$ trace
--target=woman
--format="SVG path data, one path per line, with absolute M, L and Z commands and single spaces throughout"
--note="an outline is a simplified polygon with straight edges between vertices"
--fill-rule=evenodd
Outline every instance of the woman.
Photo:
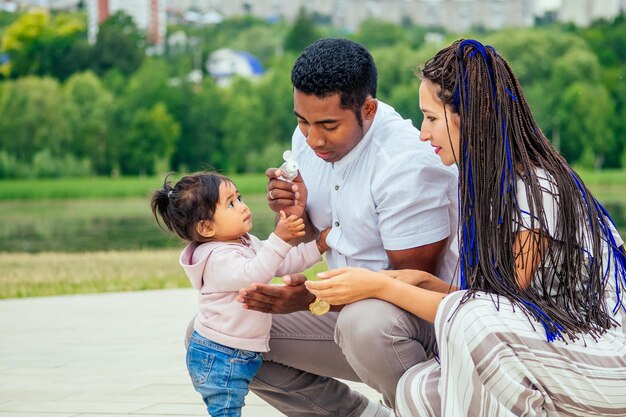
M 421 271 L 370 271 L 348 268 L 321 273 L 323 281 L 306 283 L 312 293 L 331 304 L 344 304 L 370 297 L 383 299 L 434 323 L 440 355 L 407 371 L 398 385 L 396 411 L 399 416 L 626 416 L 626 310 L 623 295 L 626 288 L 626 258 L 622 242 L 606 212 L 546 138 L 534 120 L 518 81 L 506 61 L 492 48 L 473 40 L 460 40 L 441 51 L 421 69 L 420 107 L 425 116 L 421 128 L 421 140 L 430 142 L 444 164 L 459 164 L 459 213 L 460 290 L 448 286 L 434 276 Z

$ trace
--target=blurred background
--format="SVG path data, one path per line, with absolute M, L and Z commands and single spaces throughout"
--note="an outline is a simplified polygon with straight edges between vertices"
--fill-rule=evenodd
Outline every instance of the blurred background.
M 346 37 L 361 43 L 371 50 L 379 70 L 379 96 L 420 127 L 415 69 L 442 47 L 459 38 L 472 37 L 493 46 L 513 65 L 542 130 L 606 207 L 625 236 L 626 232 L 626 0 L 176 0 L 64 0 L 0 1 L 0 298 L 189 286 L 176 261 L 182 242 L 159 229 L 148 208 L 150 192 L 161 186 L 167 172 L 185 173 L 211 167 L 232 176 L 253 211 L 254 234 L 264 239 L 273 228 L 273 216 L 265 206 L 265 168 L 279 165 L 295 127 L 289 69 L 302 49 L 320 37 Z

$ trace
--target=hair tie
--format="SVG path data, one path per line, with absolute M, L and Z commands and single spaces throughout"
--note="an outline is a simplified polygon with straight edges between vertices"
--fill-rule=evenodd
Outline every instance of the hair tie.
M 167 195 L 168 199 L 169 197 L 170 199 L 173 192 L 173 190 L 170 190 Z

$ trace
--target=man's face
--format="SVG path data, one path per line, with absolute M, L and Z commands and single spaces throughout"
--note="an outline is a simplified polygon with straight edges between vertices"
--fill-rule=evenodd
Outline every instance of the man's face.
M 337 162 L 349 153 L 361 140 L 369 128 L 376 112 L 377 104 L 376 100 L 371 98 L 367 99 L 364 105 L 360 110 L 363 122 L 362 127 L 358 122 L 356 115 L 352 109 L 345 109 L 340 106 L 340 94 L 335 94 L 322 98 L 312 94 L 307 95 L 294 88 L 294 112 L 298 120 L 298 125 L 308 144 L 318 157 L 327 162 Z

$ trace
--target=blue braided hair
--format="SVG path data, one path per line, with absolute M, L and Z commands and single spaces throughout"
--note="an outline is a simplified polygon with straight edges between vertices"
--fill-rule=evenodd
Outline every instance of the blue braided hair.
M 481 291 L 505 297 L 543 325 L 548 341 L 569 337 L 573 340 L 586 333 L 594 337 L 617 325 L 614 315 L 620 309 L 626 312 L 622 294 L 626 286 L 626 257 L 623 246 L 618 246 L 614 226 L 609 215 L 563 158 L 551 145 L 535 121 L 518 80 L 506 61 L 490 46 L 485 46 L 475 40 L 459 40 L 438 53 L 426 63 L 419 73 L 420 78 L 436 84 L 438 97 L 445 105 L 444 109 L 460 114 L 460 138 L 459 155 L 455 155 L 459 168 L 459 216 L 460 288 L 467 289 L 464 301 Z M 517 272 L 520 265 L 534 269 L 530 285 L 520 283 Z M 556 201 L 556 213 L 546 209 L 544 202 L 547 193 Z M 535 248 L 540 260 L 524 251 L 528 246 Z M 527 198 L 526 204 L 519 204 L 518 195 L 523 191 Z M 614 304 L 608 307 L 607 298 L 610 293 Z M 549 231 L 549 219 L 553 219 L 555 227 Z M 542 182 L 537 170 L 546 172 Z M 524 234 L 518 233 L 522 229 L 530 231 Z

